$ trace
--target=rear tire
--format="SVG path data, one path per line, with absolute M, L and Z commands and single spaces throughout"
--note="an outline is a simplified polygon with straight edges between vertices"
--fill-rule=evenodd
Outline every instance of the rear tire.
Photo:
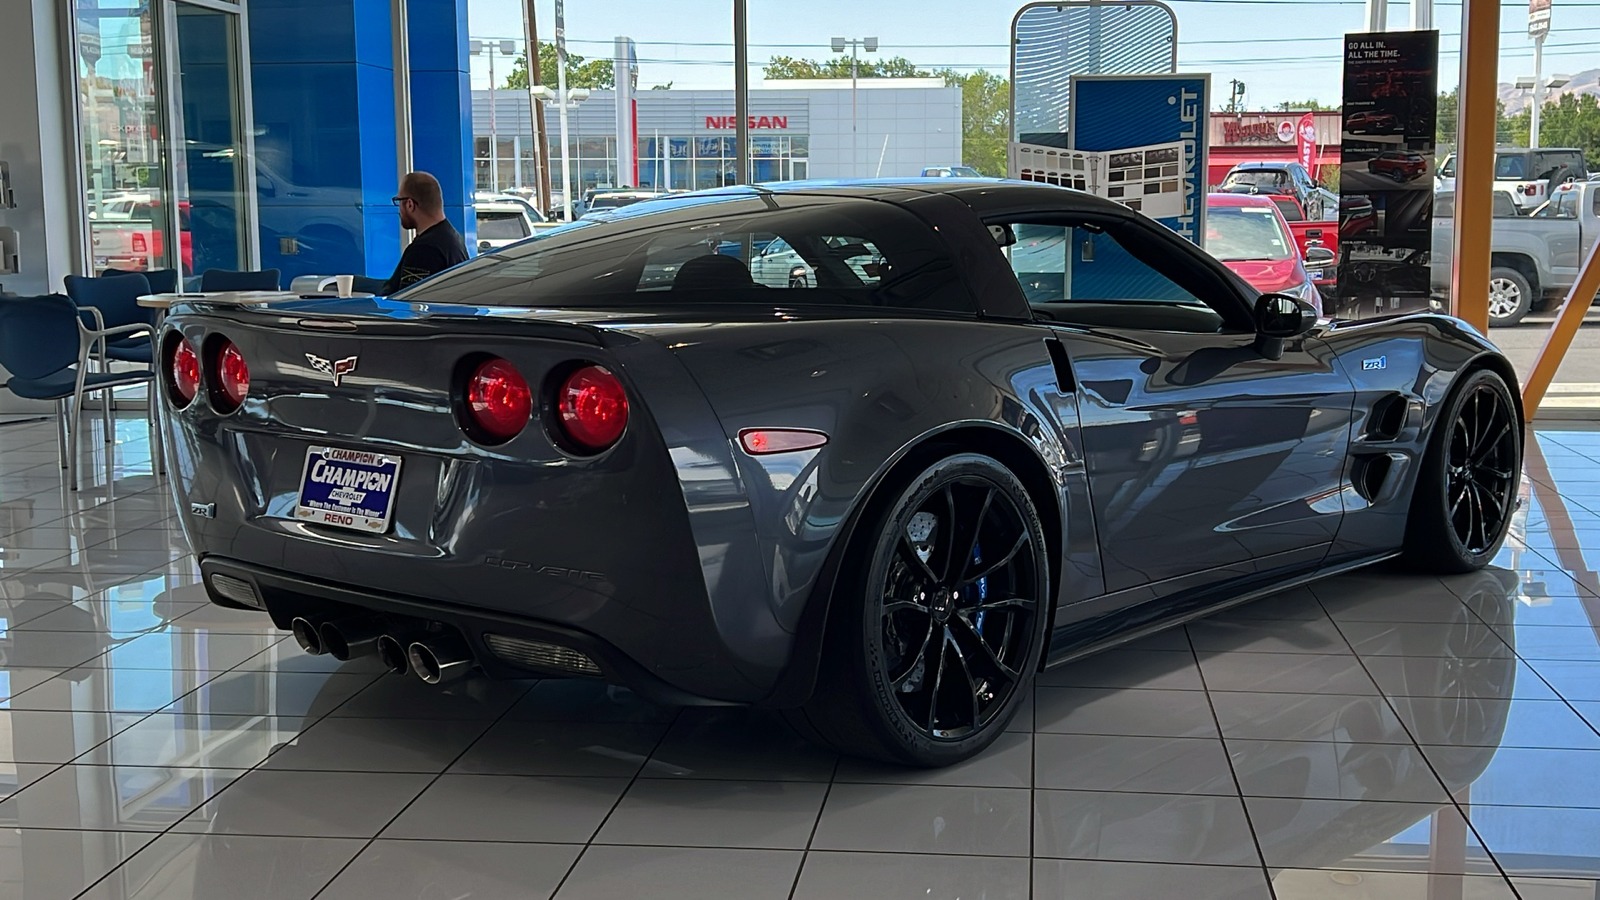
M 1448 399 L 1436 420 L 1420 466 L 1407 524 L 1404 557 L 1416 568 L 1440 574 L 1462 573 L 1483 568 L 1495 557 L 1506 535 L 1516 503 L 1522 460 L 1522 430 L 1509 389 L 1500 375 L 1485 369 L 1469 373 Z
M 1518 325 L 1531 309 L 1533 298 L 1533 289 L 1527 278 L 1518 270 L 1507 267 L 1494 267 L 1490 274 L 1489 323 L 1492 327 L 1508 327 Z
M 860 523 L 849 546 L 829 613 L 823 657 L 814 694 L 802 708 L 785 713 L 801 733 L 844 754 L 921 767 L 942 767 L 970 758 L 998 738 L 1030 691 L 1043 648 L 1050 604 L 1048 558 L 1043 529 L 1027 490 L 1009 469 L 986 455 L 960 454 L 938 461 L 921 472 L 873 517 Z

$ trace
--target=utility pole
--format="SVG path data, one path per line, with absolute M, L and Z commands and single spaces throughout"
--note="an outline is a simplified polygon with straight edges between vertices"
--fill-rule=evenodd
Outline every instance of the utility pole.
M 1540 148 L 1541 122 L 1542 107 L 1544 102 L 1544 81 L 1542 65 L 1542 51 L 1547 33 L 1540 33 L 1534 36 L 1534 84 L 1532 92 L 1532 107 L 1530 117 L 1530 129 L 1529 148 L 1534 149 Z
M 747 0 L 733 0 L 735 68 L 735 135 L 736 139 L 735 180 L 737 184 L 749 184 L 751 179 L 748 121 L 749 110 L 748 106 L 749 78 L 747 7 Z M 744 259 L 751 258 L 746 254 Z
M 524 17 L 529 93 L 536 171 L 535 179 L 537 208 L 546 215 L 552 214 L 550 191 L 550 176 L 548 164 L 548 143 L 543 104 L 538 99 L 534 89 L 541 85 L 542 80 L 536 19 L 535 0 L 525 0 Z

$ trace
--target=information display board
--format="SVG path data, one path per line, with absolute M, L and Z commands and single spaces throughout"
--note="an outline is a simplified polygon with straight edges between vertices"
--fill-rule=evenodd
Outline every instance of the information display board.
M 1429 259 L 1433 218 L 1438 67 L 1438 31 L 1346 34 L 1341 151 L 1338 287 L 1336 302 L 1325 303 L 1326 311 L 1348 319 L 1429 309 L 1431 288 Z

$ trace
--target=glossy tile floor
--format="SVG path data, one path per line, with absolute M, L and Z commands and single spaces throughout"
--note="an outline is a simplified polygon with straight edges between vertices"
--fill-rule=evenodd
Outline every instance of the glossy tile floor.
M 808 746 L 768 715 L 748 711 L 654 708 L 617 689 L 580 682 L 469 683 L 449 691 L 302 654 L 260 617 L 206 605 L 164 489 L 152 478 L 141 420 L 126 418 L 110 455 L 95 441 L 94 487 L 64 495 L 47 422 L 0 427 L 0 880 L 0 900 L 72 898 L 384 898 L 1049 898 L 1595 900 L 1600 893 L 1600 583 L 1586 555 L 1600 555 L 1600 432 L 1541 430 L 1523 511 L 1496 569 L 1445 580 L 1381 570 L 1326 581 L 1046 674 L 1011 731 L 978 760 L 940 772 L 907 771 L 842 760 Z

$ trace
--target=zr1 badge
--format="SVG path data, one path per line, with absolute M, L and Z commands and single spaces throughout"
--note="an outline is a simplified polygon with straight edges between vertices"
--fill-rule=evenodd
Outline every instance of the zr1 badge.
M 1365 371 L 1382 370 L 1386 368 L 1386 357 L 1380 356 L 1381 357 L 1370 359 L 1364 359 L 1362 363 L 1362 369 Z

